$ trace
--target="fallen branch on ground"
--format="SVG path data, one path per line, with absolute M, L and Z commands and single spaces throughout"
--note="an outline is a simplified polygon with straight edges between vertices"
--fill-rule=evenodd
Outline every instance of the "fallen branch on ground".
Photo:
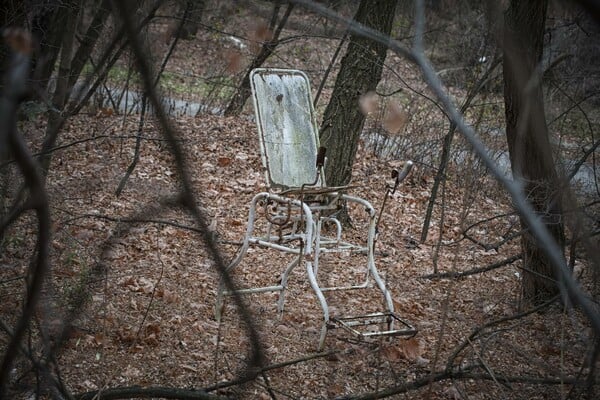
M 453 272 L 455 271 L 440 273 L 435 273 L 422 276 L 420 278 L 427 279 L 436 279 L 451 278 L 455 279 L 477 274 L 490 271 L 512 263 L 522 258 L 522 254 L 520 253 L 503 260 L 483 267 L 479 267 L 475 268 L 462 272 Z
M 223 399 L 227 397 L 209 394 L 209 392 L 243 384 L 248 382 L 253 379 L 242 378 L 230 381 L 221 382 L 203 389 L 187 389 L 164 387 L 146 387 L 134 386 L 92 391 L 74 395 L 74 398 L 78 400 L 90 400 L 94 399 L 103 400 L 112 400 L 132 398 L 145 398 L 158 397 L 168 399 L 199 400 L 210 399 Z M 288 361 L 270 365 L 260 369 L 257 374 L 247 374 L 246 376 L 253 377 L 258 376 L 258 374 L 315 359 L 330 356 L 338 351 L 328 351 L 330 352 L 319 353 Z

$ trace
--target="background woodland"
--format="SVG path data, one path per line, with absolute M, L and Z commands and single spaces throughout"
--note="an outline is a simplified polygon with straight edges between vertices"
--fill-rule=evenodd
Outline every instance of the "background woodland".
M 597 174 L 600 116 L 600 8 L 593 0 L 478 1 L 468 0 L 390 1 L 142 0 L 130 1 L 30 0 L 1 2 L 0 18 L 4 40 L 0 48 L 0 398 L 115 399 L 142 398 L 200 399 L 225 398 L 294 399 L 300 398 L 547 399 L 596 399 L 600 346 L 599 276 L 600 188 Z M 420 331 L 411 339 L 358 341 L 342 331 L 328 336 L 325 352 L 316 352 L 320 310 L 300 267 L 291 275 L 285 313 L 278 319 L 275 296 L 265 294 L 239 297 L 227 303 L 225 316 L 218 324 L 214 318 L 215 291 L 245 232 L 249 201 L 265 186 L 249 89 L 249 71 L 258 66 L 301 69 L 309 75 L 323 142 L 328 148 L 328 183 L 357 185 L 356 192 L 381 210 L 392 170 L 410 159 L 416 164 L 412 174 L 384 204 L 375 260 L 393 294 L 397 311 Z M 238 286 L 276 280 L 284 260 L 277 254 L 254 252 L 247 268 L 232 276 Z M 359 296 L 335 298 L 333 308 L 358 308 L 381 301 L 367 291 Z M 339 276 L 354 273 L 355 264 L 340 264 Z M 348 210 L 358 236 L 362 223 Z

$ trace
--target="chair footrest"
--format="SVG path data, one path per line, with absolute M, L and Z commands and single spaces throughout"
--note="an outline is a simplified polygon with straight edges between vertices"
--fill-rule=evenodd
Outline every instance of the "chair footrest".
M 409 323 L 401 319 L 392 312 L 380 312 L 369 314 L 356 316 L 342 317 L 337 317 L 331 318 L 330 322 L 329 329 L 341 328 L 357 336 L 365 338 L 383 336 L 406 336 L 411 337 L 416 335 L 418 331 Z M 400 325 L 395 328 L 389 328 L 393 325 Z M 378 325 L 378 329 L 372 329 Z M 383 324 L 386 328 L 381 329 Z

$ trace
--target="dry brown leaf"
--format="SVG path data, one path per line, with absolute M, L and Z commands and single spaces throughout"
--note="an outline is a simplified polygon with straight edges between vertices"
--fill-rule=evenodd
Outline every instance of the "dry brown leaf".
M 150 334 L 144 339 L 144 343 L 150 346 L 155 347 L 159 345 L 159 342 L 157 336 L 154 334 Z
M 401 351 L 395 346 L 386 346 L 381 350 L 383 350 L 383 354 L 388 358 L 388 360 L 395 362 L 399 361 L 403 359 L 403 355 Z
M 140 353 L 144 351 L 144 346 L 143 346 L 139 344 L 134 345 L 136 346 L 131 346 L 128 350 L 132 353 Z
M 114 115 L 115 113 L 114 109 L 113 108 L 105 107 L 100 107 L 97 112 L 96 115 L 98 117 L 110 117 Z
M 225 167 L 230 165 L 231 163 L 231 158 L 227 157 L 219 157 L 217 160 L 217 164 L 221 167 Z
M 169 303 L 173 303 L 177 302 L 179 298 L 177 294 L 169 290 L 163 288 L 159 288 L 156 292 L 156 296 L 157 298 L 161 298 L 165 301 Z
M 277 333 L 288 337 L 294 334 L 295 333 L 294 329 L 291 328 L 284 324 L 278 324 L 275 329 Z
M 409 338 L 411 339 L 401 340 L 396 343 L 386 346 L 382 350 L 384 355 L 391 361 L 399 361 L 402 359 L 406 359 L 410 361 L 416 361 L 420 356 L 422 352 L 419 341 L 415 338 Z
M 456 400 L 463 400 L 464 397 L 462 396 L 460 392 L 455 386 L 451 386 L 451 387 L 445 390 L 444 394 L 446 394 L 447 395 L 449 399 Z
M 242 226 L 243 224 L 244 223 L 240 221 L 235 219 L 233 219 L 229 221 L 229 225 L 232 226 Z
M 412 301 L 400 301 L 393 299 L 394 308 L 397 310 L 400 310 L 401 314 L 405 314 L 411 317 L 419 317 L 425 315 L 422 305 L 416 302 Z M 397 267 L 401 269 L 401 266 Z
M 231 74 L 237 74 L 241 69 L 241 63 L 242 57 L 241 53 L 237 50 L 227 50 L 224 55 L 227 66 L 227 72 Z
M 130 344 L 128 345 L 135 343 L 136 339 L 136 337 L 131 328 L 127 327 L 126 327 L 119 329 L 116 334 L 117 334 L 117 338 L 121 343 L 126 344 Z
M 148 324 L 145 330 L 147 335 L 153 334 L 158 335 L 161 331 L 161 329 L 159 325 L 157 324 Z
M 132 276 L 130 276 L 121 282 L 121 284 L 123 287 L 132 286 L 137 286 L 137 284 L 134 277 Z
M 102 333 L 96 333 L 93 337 L 93 343 L 97 346 L 101 346 L 104 344 L 105 340 L 104 334 Z
M 421 348 L 418 340 L 414 337 L 406 340 L 400 341 L 399 346 L 400 349 L 406 358 L 413 361 L 417 359 L 421 354 Z

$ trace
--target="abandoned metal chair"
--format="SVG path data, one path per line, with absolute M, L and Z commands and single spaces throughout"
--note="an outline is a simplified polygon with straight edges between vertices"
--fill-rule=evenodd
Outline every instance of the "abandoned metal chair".
M 292 270 L 303 263 L 311 287 L 322 309 L 323 321 L 318 341 L 318 351 L 322 350 L 328 330 L 339 327 L 361 337 L 411 335 L 417 334 L 415 328 L 395 314 L 392 297 L 375 266 L 374 249 L 376 230 L 376 213 L 369 201 L 346 194 L 350 187 L 327 187 L 324 176 L 325 149 L 319 146 L 319 138 L 308 77 L 301 71 L 282 69 L 254 69 L 251 74 L 251 86 L 259 137 L 261 156 L 269 191 L 255 194 L 250 206 L 247 229 L 241 248 L 228 267 L 229 272 L 241 263 L 251 246 L 273 249 L 293 256 L 291 262 L 283 268 L 280 281 L 275 285 L 237 289 L 236 294 L 279 292 L 277 307 L 279 314 L 283 312 L 288 279 Z M 384 311 L 355 316 L 332 316 L 325 293 L 332 291 L 353 290 L 375 286 L 383 296 Z M 348 285 L 324 285 L 319 277 L 319 262 L 328 253 L 359 254 L 365 256 L 364 279 Z M 368 227 L 364 244 L 355 244 L 344 240 L 342 223 L 337 216 L 344 205 L 349 203 L 360 205 L 367 213 Z M 232 294 L 221 283 L 218 289 L 216 305 L 216 320 L 221 321 L 224 297 Z M 395 173 L 396 185 L 408 174 L 412 162 L 406 162 L 404 171 Z M 259 218 L 262 222 L 260 233 L 255 232 Z M 325 231 L 334 231 L 328 237 Z M 372 286 L 370 278 L 376 283 Z

